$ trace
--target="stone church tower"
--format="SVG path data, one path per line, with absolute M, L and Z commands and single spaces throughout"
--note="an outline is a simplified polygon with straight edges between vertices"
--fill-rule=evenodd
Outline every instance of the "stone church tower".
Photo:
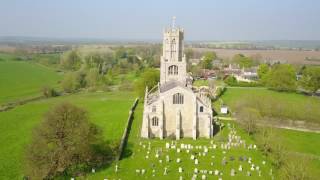
M 184 38 L 184 30 L 175 26 L 173 21 L 172 27 L 164 30 L 163 35 L 163 50 L 161 58 L 160 81 L 157 86 L 151 88 L 150 91 L 147 86 L 146 89 L 144 103 L 143 121 L 141 131 L 141 136 L 145 138 L 159 137 L 161 139 L 168 137 L 174 137 L 177 139 L 184 137 L 190 137 L 194 139 L 198 137 L 205 137 L 210 138 L 213 134 L 213 125 L 212 116 L 211 101 L 206 94 L 197 89 L 192 87 L 192 78 L 186 73 L 186 59 L 184 53 L 184 46 L 183 42 Z

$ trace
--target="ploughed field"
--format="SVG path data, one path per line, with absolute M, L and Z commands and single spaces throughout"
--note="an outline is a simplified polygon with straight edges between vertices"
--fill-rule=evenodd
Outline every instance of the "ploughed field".
M 133 94 L 128 92 L 112 92 L 108 93 L 81 93 L 72 95 L 46 99 L 26 104 L 15 108 L 5 112 L 0 112 L 0 173 L 0 179 L 22 179 L 23 175 L 23 165 L 24 151 L 31 140 L 32 132 L 33 128 L 42 120 L 43 115 L 57 104 L 66 101 L 83 108 L 87 110 L 89 114 L 89 119 L 103 130 L 104 137 L 108 141 L 120 141 L 127 119 L 129 110 L 135 99 Z

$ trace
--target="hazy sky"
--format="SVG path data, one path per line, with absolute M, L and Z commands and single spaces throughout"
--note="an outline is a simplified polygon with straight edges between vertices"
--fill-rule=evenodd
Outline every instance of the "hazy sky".
M 176 24 L 185 29 L 186 37 L 187 40 L 320 40 L 320 0 L 156 0 L 60 0 L 1 0 L 0 5 L 0 36 L 29 36 L 44 37 L 77 38 L 123 39 L 140 40 L 156 40 L 161 39 L 163 27 L 170 26 L 172 15 L 177 17 Z

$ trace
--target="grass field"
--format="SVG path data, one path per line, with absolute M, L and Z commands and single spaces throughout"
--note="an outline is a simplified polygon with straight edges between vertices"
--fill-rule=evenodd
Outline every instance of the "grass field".
M 51 109 L 56 104 L 65 101 L 70 102 L 78 106 L 85 108 L 89 113 L 90 120 L 103 129 L 104 137 L 108 140 L 114 140 L 118 141 L 121 137 L 127 120 L 128 112 L 134 100 L 134 94 L 127 92 L 121 92 L 113 93 L 99 93 L 79 94 L 48 99 L 26 104 L 27 105 L 19 106 L 9 111 L 0 113 L 0 173 L 0 179 L 21 179 L 23 174 L 22 170 L 24 149 L 30 141 L 32 130 L 41 120 L 44 113 Z
M 300 120 L 310 122 L 320 123 L 320 110 L 320 102 L 319 98 L 307 96 L 295 93 L 278 92 L 265 89 L 261 88 L 228 88 L 225 93 L 221 97 L 223 103 L 227 104 L 231 109 L 231 111 L 234 110 L 239 102 L 253 104 L 255 108 L 259 110 L 262 115 L 274 118 L 283 119 Z
M 304 165 L 308 167 L 308 173 L 311 179 L 317 179 L 320 175 L 320 150 L 319 152 L 320 146 L 320 140 L 319 142 L 320 135 L 319 133 L 305 132 L 291 130 L 274 128 L 273 132 L 277 138 L 284 147 L 286 151 L 288 151 L 290 156 L 294 157 L 294 158 L 297 162 L 301 162 L 306 164 Z M 307 159 L 306 163 L 304 161 Z
M 6 103 L 11 101 L 15 101 L 21 99 L 29 97 L 36 96 L 41 94 L 41 88 L 46 85 L 58 86 L 58 81 L 63 77 L 57 73 L 53 70 L 37 64 L 30 62 L 20 61 L 16 61 L 12 60 L 15 56 L 8 54 L 0 54 L 1 61 L 0 62 L 0 104 Z

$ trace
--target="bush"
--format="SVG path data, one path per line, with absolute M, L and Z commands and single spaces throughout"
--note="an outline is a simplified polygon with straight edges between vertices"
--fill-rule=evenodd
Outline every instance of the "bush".
M 42 88 L 42 92 L 45 97 L 47 98 L 52 97 L 59 96 L 59 94 L 55 89 L 48 86 L 46 86 Z
M 230 76 L 228 77 L 223 81 L 228 85 L 234 87 L 257 87 L 262 86 L 262 84 L 258 82 L 251 82 L 237 81 L 237 80 L 234 76 Z

